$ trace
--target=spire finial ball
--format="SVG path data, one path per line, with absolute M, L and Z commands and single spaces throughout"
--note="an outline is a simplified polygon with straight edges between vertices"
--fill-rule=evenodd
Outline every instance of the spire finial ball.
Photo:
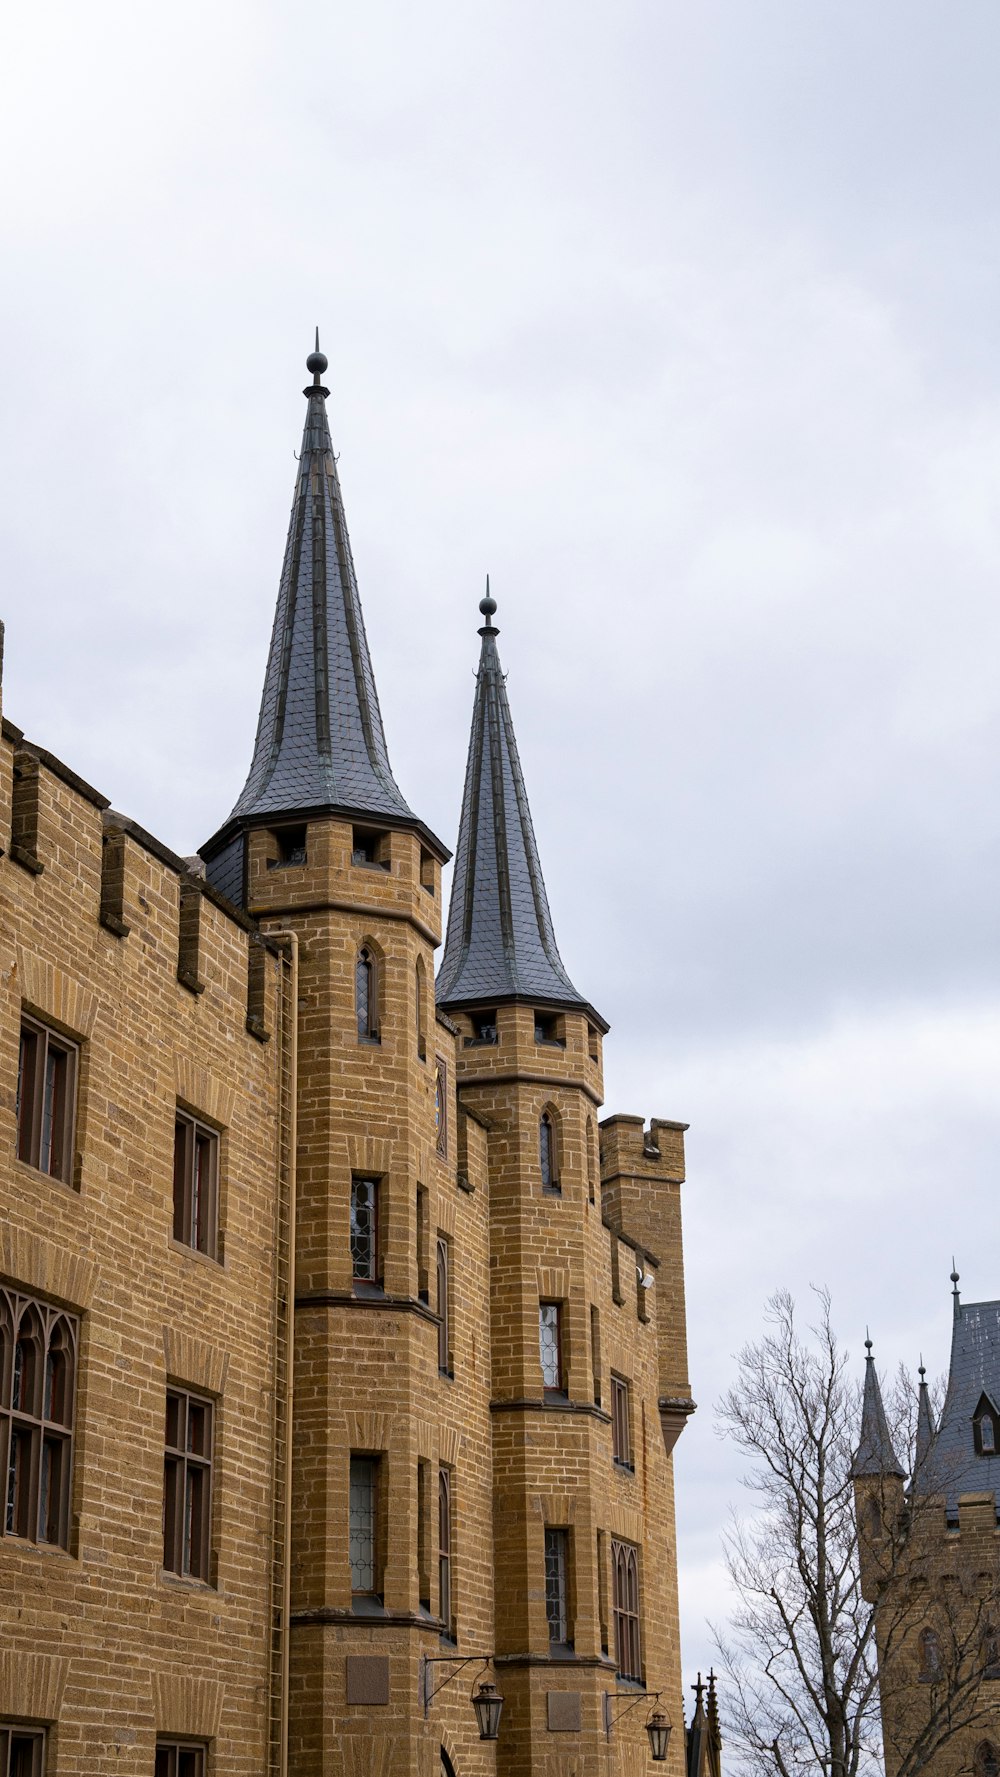
M 494 615 L 497 609 L 497 601 L 488 595 L 479 602 L 479 610 L 485 617 L 490 618 Z
M 866 1337 L 865 1344 L 866 1351 L 870 1357 L 873 1347 L 873 1343 L 869 1337 Z
M 309 372 L 315 375 L 321 375 L 325 373 L 328 367 L 328 360 L 325 354 L 317 350 L 310 353 L 306 361 L 306 367 Z

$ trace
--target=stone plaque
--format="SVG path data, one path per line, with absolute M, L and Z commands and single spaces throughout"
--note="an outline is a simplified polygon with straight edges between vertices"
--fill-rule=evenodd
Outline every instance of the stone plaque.
M 346 1701 L 348 1705 L 375 1707 L 389 1705 L 389 1656 L 369 1655 L 348 1655 L 346 1661 Z
M 548 1730 L 554 1732 L 579 1732 L 581 1728 L 581 1693 L 574 1691 L 548 1691 L 547 1696 Z

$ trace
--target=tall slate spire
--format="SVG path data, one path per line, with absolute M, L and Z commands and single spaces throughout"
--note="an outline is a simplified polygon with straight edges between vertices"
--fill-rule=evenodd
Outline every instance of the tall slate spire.
M 851 1474 L 853 1478 L 895 1476 L 905 1479 L 905 1472 L 900 1466 L 893 1447 L 886 1418 L 872 1352 L 872 1341 L 866 1338 L 866 1363 L 860 1439 L 852 1464 Z
M 458 844 L 445 947 L 437 983 L 437 1003 L 443 1007 L 517 999 L 582 1010 L 607 1027 L 571 983 L 557 948 L 497 646 L 498 629 L 491 622 L 497 606 L 488 591 L 479 608 L 486 621 L 478 633 L 482 639 Z
M 316 349 L 306 359 L 313 381 L 305 390 L 307 412 L 253 758 L 247 781 L 229 821 L 323 808 L 415 821 L 391 772 L 325 407 L 329 391 L 321 382 L 329 360 L 319 349 L 317 329 Z

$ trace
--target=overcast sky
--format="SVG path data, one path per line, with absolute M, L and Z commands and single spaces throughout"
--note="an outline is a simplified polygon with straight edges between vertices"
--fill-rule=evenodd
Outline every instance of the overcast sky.
M 712 1437 L 711 1410 L 774 1288 L 830 1284 L 836 1319 L 859 1364 L 866 1320 L 882 1364 L 947 1364 L 952 1251 L 970 1300 L 1000 1296 L 997 916 L 1000 587 L 1000 137 L 996 119 L 1000 18 L 995 2 L 747 0 L 511 0 L 501 3 L 177 0 L 169 7 L 54 2 L 7 11 L 0 48 L 4 389 L 0 427 L 6 714 L 169 844 L 191 853 L 229 814 L 249 764 L 303 416 L 304 359 L 317 321 L 329 360 L 330 414 L 393 766 L 409 803 L 450 844 L 458 821 L 484 575 L 491 572 L 508 685 L 561 950 L 575 983 L 608 1016 L 607 1109 L 690 1121 L 686 1249 L 692 1379 L 700 1411 L 677 1450 L 685 1668 L 708 1661 L 704 1618 L 725 1609 L 718 1532 L 737 1487 L 731 1449 Z

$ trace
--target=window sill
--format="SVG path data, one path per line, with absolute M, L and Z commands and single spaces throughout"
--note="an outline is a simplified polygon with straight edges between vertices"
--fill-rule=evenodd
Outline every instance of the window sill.
M 60 1544 L 48 1542 L 38 1542 L 7 1531 L 0 1539 L 0 1549 L 17 1549 L 24 1553 L 49 1559 L 53 1558 L 67 1560 L 77 1564 L 80 1558 Z
M 355 1277 L 352 1281 L 352 1293 L 359 1299 L 384 1299 L 385 1293 L 383 1284 L 379 1281 Z
M 381 1047 L 381 1037 L 378 1035 L 362 1035 L 359 1033 L 357 1041 L 359 1046 L 372 1047 Z
M 207 1580 L 188 1574 L 180 1574 L 168 1569 L 161 1567 L 160 1574 L 161 1582 L 169 1587 L 176 1587 L 179 1591 L 192 1592 L 197 1592 L 219 1596 L 219 1588 Z
M 391 873 L 391 864 L 380 862 L 376 860 L 365 860 L 352 857 L 350 866 L 355 869 L 386 874 Z
M 613 1457 L 613 1466 L 619 1473 L 634 1478 L 635 1474 L 635 1464 L 629 1461 L 625 1461 L 618 1457 Z
M 203 1265 L 209 1265 L 217 1271 L 225 1271 L 224 1259 L 205 1252 L 171 1236 L 169 1240 L 169 1245 L 172 1250 L 185 1257 L 194 1260 Z
M 49 1183 L 57 1185 L 77 1196 L 79 1195 L 79 1186 L 55 1173 L 48 1172 L 37 1166 L 15 1155 L 15 1165 L 20 1170 L 36 1179 L 44 1180 Z
M 454 1370 L 438 1366 L 438 1372 L 439 1378 L 453 1383 L 455 1376 Z
M 572 1661 L 576 1659 L 575 1648 L 573 1641 L 562 1642 L 549 1640 L 549 1655 L 551 1659 L 558 1661 Z
M 376 1594 L 355 1594 L 352 1598 L 352 1611 L 355 1616 L 382 1617 L 386 1615 L 383 1599 Z
M 619 1672 L 615 1672 L 616 1684 L 631 1694 L 644 1695 L 647 1687 L 643 1679 L 628 1678 Z
M 561 1184 L 555 1184 L 551 1185 L 543 1185 L 542 1189 L 543 1195 L 558 1198 L 562 1197 L 562 1189 Z

